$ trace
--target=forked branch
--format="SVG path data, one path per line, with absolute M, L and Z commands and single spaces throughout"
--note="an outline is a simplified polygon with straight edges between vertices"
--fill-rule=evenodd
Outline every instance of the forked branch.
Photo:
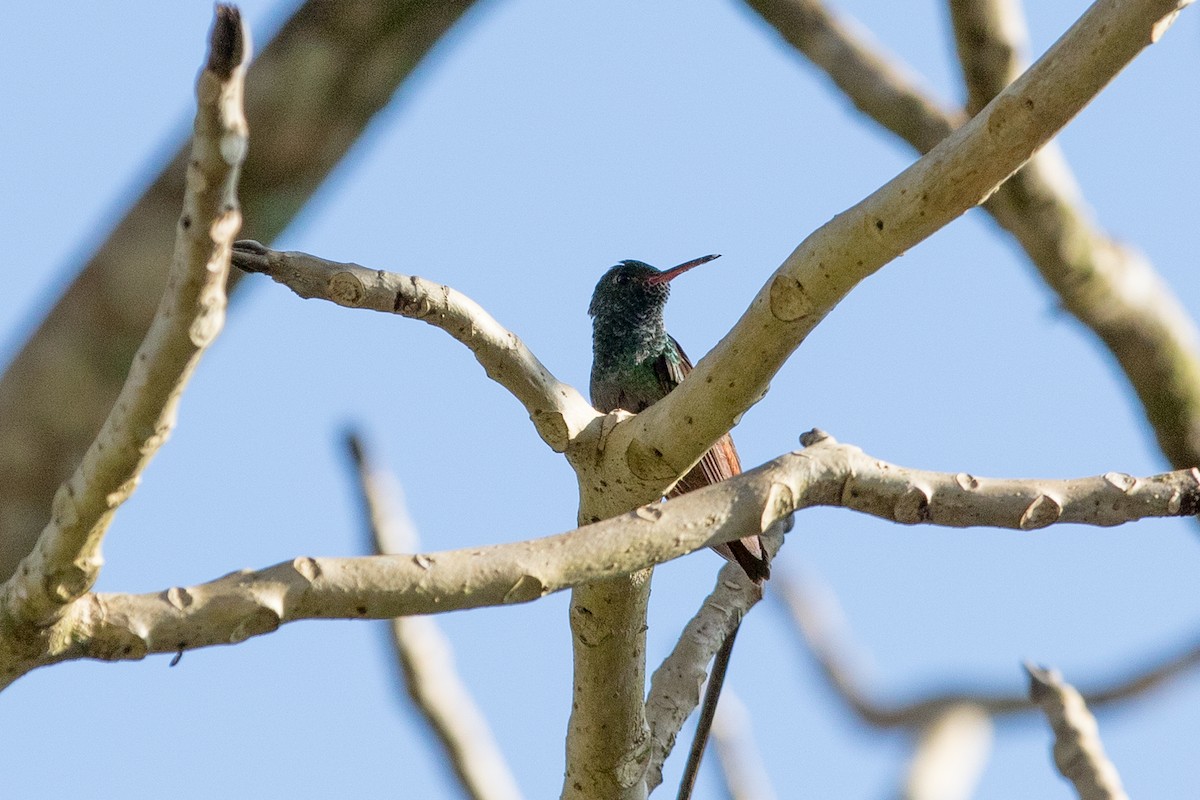
M 883 701 L 860 676 L 850 655 L 857 649 L 839 623 L 842 616 L 833 593 L 808 578 L 803 581 L 795 581 L 782 574 L 773 579 L 772 587 L 786 605 L 797 634 L 831 688 L 863 723 L 880 729 L 925 728 L 956 708 L 971 707 L 990 716 L 1005 716 L 1030 713 L 1035 707 L 1026 694 L 983 689 L 949 688 L 903 702 Z M 1095 708 L 1130 700 L 1157 689 L 1200 667 L 1200 640 L 1194 636 L 1185 645 L 1164 653 L 1132 659 L 1122 675 L 1103 684 L 1095 683 L 1083 693 L 1088 705 Z
M 605 466 L 625 465 L 651 485 L 663 475 L 678 476 L 766 392 L 769 380 L 809 333 L 859 282 L 987 197 L 1090 102 L 1142 49 L 1158 39 L 1173 20 L 1183 0 L 1099 0 L 1034 65 L 975 116 L 893 180 L 810 235 L 771 277 L 736 325 L 675 391 L 609 435 Z

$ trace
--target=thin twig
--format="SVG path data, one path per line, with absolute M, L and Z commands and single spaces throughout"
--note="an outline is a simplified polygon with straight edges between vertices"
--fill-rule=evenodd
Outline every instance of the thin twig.
M 749 610 L 763 598 L 763 587 L 752 582 L 741 568 L 729 563 L 720 571 L 714 588 L 685 627 L 671 652 L 654 672 L 646 702 L 646 715 L 651 737 L 651 752 L 647 774 L 647 790 L 652 791 L 662 783 L 663 765 L 673 750 L 677 736 L 684 722 L 701 702 L 700 690 L 705 681 L 709 662 L 719 656 Z M 792 525 L 790 517 L 780 521 L 763 534 L 763 543 L 772 558 Z M 709 676 L 708 689 L 718 687 Z
M 692 795 L 705 749 L 712 726 L 739 627 L 734 627 L 726 636 L 713 661 L 713 665 L 705 691 L 694 737 L 683 772 L 676 800 L 690 800 Z
M 653 791 L 662 781 L 663 764 L 673 749 L 676 737 L 686 719 L 699 704 L 701 697 L 700 689 L 706 678 L 707 666 L 750 608 L 762 598 L 761 588 L 754 585 L 737 565 L 727 564 L 720 571 L 714 588 L 685 628 L 672 651 L 654 673 L 646 703 L 647 720 L 651 731 L 652 751 L 647 782 L 648 790 Z

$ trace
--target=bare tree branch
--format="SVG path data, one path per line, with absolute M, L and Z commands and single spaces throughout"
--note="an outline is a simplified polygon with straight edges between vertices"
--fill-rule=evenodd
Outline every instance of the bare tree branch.
M 1099 337 L 1124 371 L 1139 398 L 1169 463 L 1179 468 L 1200 464 L 1200 335 L 1190 317 L 1144 256 L 1098 229 L 1058 148 L 1052 142 L 998 189 L 982 207 L 1017 240 L 1065 308 Z M 863 112 L 922 152 L 927 152 L 964 123 L 964 113 L 943 109 L 911 80 L 897 80 L 907 70 L 825 10 L 819 0 L 748 0 L 749 4 L 789 42 L 832 78 Z M 996 89 L 1019 56 L 1019 41 L 1025 38 L 1012 30 L 1018 18 L 1010 13 L 1002 22 L 974 28 L 990 37 L 989 49 L 1003 57 L 989 60 L 990 86 Z M 968 77 L 978 102 L 983 101 L 983 76 Z M 1151 3 L 1127 3 L 1129 11 L 1150 9 Z M 1155 39 L 1165 28 L 1152 24 L 1149 35 Z M 1170 9 L 1163 5 L 1165 25 L 1174 17 Z M 1102 13 L 1101 3 L 1087 14 Z
M 762 598 L 762 587 L 754 584 L 737 564 L 726 564 L 720 572 L 715 587 L 683 631 L 673 650 L 653 674 L 646 704 L 646 715 L 651 737 L 651 753 L 647 776 L 647 790 L 652 791 L 661 784 L 664 763 L 674 748 L 676 738 L 685 721 L 698 706 L 710 661 L 749 610 Z
M 433 620 L 427 617 L 411 616 L 390 620 L 396 655 L 408 694 L 441 745 L 447 760 L 467 796 L 476 800 L 517 800 L 522 795 L 484 716 L 457 672 L 451 644 Z M 420 547 L 415 527 L 393 492 L 388 491 L 390 476 L 373 467 L 367 458 L 359 436 L 350 433 L 346 441 L 355 469 L 365 514 L 370 521 L 372 546 L 380 554 L 413 553 Z
M 905 800 L 968 800 L 972 797 L 987 762 L 992 743 L 992 725 L 990 716 L 978 706 L 970 703 L 947 707 L 927 724 L 919 728 L 919 735 L 901 796 Z
M 1078 691 L 1064 681 L 1057 671 L 1044 669 L 1028 663 L 1024 666 L 1030 678 L 1030 697 L 1044 712 L 1055 734 L 1053 751 L 1055 763 L 1061 774 L 1073 783 L 1081 800 L 1127 800 L 1128 796 L 1123 789 L 1117 770 L 1105 754 L 1096 722 Z
M 226 303 L 225 287 L 231 245 L 241 224 L 236 192 L 239 169 L 247 149 L 247 127 L 242 108 L 243 82 L 251 45 L 237 9 L 218 4 L 206 69 L 201 72 L 197 86 L 197 109 L 187 187 L 167 286 L 147 337 L 139 349 L 117 402 L 74 474 L 55 493 L 51 519 L 17 573 L 0 588 L 0 634 L 10 634 L 14 627 L 46 625 L 92 586 L 102 565 L 101 542 L 117 508 L 132 494 L 146 465 L 172 432 L 182 392 L 201 355 L 223 327 Z
M 601 471 L 611 475 L 626 468 L 654 487 L 684 472 L 766 392 L 770 378 L 817 324 L 863 279 L 988 196 L 1088 103 L 1128 62 L 1163 33 L 1179 9 L 1179 0 L 1099 0 L 1025 73 L 976 116 L 890 182 L 810 235 L 773 275 L 738 322 L 676 390 L 608 435 Z
M 929 152 L 969 118 L 961 110 L 948 110 L 924 88 L 913 71 L 888 54 L 851 20 L 840 19 L 829 11 L 820 0 L 746 0 L 747 4 L 778 32 L 782 38 L 828 75 L 860 111 L 900 137 L 921 153 Z
M 72 473 L 108 413 L 124 381 L 132 356 L 148 329 L 166 282 L 166 273 L 150 266 L 170 263 L 179 198 L 183 196 L 190 145 L 186 141 L 107 237 L 0 378 L 0 580 L 12 574 L 19 560 L 30 553 L 47 516 L 55 489 Z M 284 229 L 399 86 L 473 3 L 469 0 L 416 0 L 400 3 L 383 0 L 309 0 L 296 11 L 250 67 L 246 84 L 246 115 L 255 131 L 255 146 L 245 164 L 239 190 L 248 236 L 270 242 Z
M 555 536 L 519 542 L 416 555 L 349 558 L 299 558 L 257 571 L 240 571 L 206 584 L 143 595 L 89 594 L 70 604 L 57 622 L 42 632 L 3 631 L 0 641 L 0 687 L 36 667 L 73 659 L 134 660 L 148 655 L 239 642 L 299 619 L 378 619 L 526 602 L 569 587 L 626 576 L 702 548 L 770 530 L 796 511 L 811 506 L 840 506 L 899 522 L 964 527 L 976 525 L 1024 530 L 1064 522 L 1106 526 L 1148 517 L 1192 515 L 1200 505 L 1200 474 L 1194 469 L 1138 479 L 1113 473 L 1092 478 L 1061 480 L 988 479 L 912 470 L 883 462 L 828 437 L 807 436 L 809 446 L 716 485 Z
M 318 297 L 346 306 L 402 314 L 442 328 L 469 347 L 491 377 L 510 391 L 524 406 L 543 440 L 559 453 L 574 444 L 579 452 L 595 451 L 614 421 L 629 415 L 622 411 L 602 417 L 571 387 L 556 380 L 520 340 L 469 299 L 451 289 L 415 277 L 403 276 L 350 264 L 339 264 L 300 253 L 280 253 L 246 240 L 235 249 L 235 263 L 244 270 L 265 273 L 304 297 Z M 568 753 L 564 796 L 576 791 L 583 797 L 633 790 L 642 784 L 648 733 L 644 717 L 645 617 L 649 591 L 650 572 L 640 572 L 577 588 L 571 606 L 576 692 L 567 739 Z M 596 509 L 581 505 L 580 520 L 600 520 L 629 509 L 610 505 Z
M 772 585 L 785 602 L 802 643 L 815 660 L 831 687 L 864 723 L 879 728 L 913 727 L 924 728 L 952 709 L 961 706 L 975 706 L 992 717 L 1031 712 L 1034 707 L 1026 695 L 980 690 L 947 691 L 901 704 L 883 702 L 875 698 L 857 675 L 850 656 L 852 647 L 840 621 L 841 615 L 831 591 L 814 585 L 812 577 L 798 583 L 782 574 L 773 578 Z M 1086 702 L 1093 707 L 1126 701 L 1158 688 L 1200 665 L 1200 639 L 1177 651 L 1149 659 L 1141 659 L 1123 677 L 1085 692 Z
M 750 714 L 736 693 L 728 688 L 722 693 L 712 731 L 714 748 L 727 795 L 731 800 L 774 800 L 777 796 L 769 781 L 766 765 L 753 739 Z
M 714 657 L 708 679 L 705 685 L 695 729 L 684 766 L 676 796 L 678 800 L 691 800 L 702 763 L 704 754 L 708 747 L 712 724 L 715 719 L 719 702 L 739 628 L 734 628 L 729 633 Z
M 1039 149 L 1148 44 L 1166 29 L 1180 6 L 1180 0 L 1145 0 L 1139 3 L 1100 0 L 1035 65 L 982 112 L 951 135 L 901 175 L 806 239 L 775 273 L 736 326 L 671 395 L 630 420 L 619 414 L 596 418 L 576 435 L 568 424 L 565 452 L 580 481 L 580 522 L 601 520 L 656 499 L 765 393 L 768 381 L 816 325 L 858 282 L 986 197 Z M 608 796 L 636 798 L 642 796 L 647 734 L 637 687 L 644 681 L 642 617 L 648 591 L 648 576 L 640 575 L 578 588 L 572 601 L 576 695 L 568 731 L 568 755 L 563 797 Z M 1058 513 L 1047 500 L 1034 509 L 1025 524 L 1036 525 Z M 546 441 L 556 442 L 536 417 L 535 422 Z
M 1200 666 L 1200 637 L 1176 651 L 1156 658 L 1138 660 L 1143 662 L 1127 670 L 1128 675 L 1105 686 L 1089 689 L 1085 694 L 1085 700 L 1091 706 L 1097 708 L 1128 700 L 1158 688 Z
M 949 0 L 948 5 L 955 36 L 957 51 L 967 89 L 967 115 L 974 115 L 1022 73 L 1027 65 L 1028 32 L 1019 0 Z
M 776 271 L 735 326 L 677 389 L 631 420 L 617 420 L 610 432 L 575 438 L 565 452 L 580 481 L 580 521 L 601 519 L 650 501 L 687 470 L 767 391 L 769 380 L 824 316 L 864 278 L 974 205 L 985 199 L 1059 130 L 1139 52 L 1163 32 L 1179 8 L 1177 0 L 1154 0 L 1137 4 L 1103 0 L 1089 11 L 1026 73 L 975 118 L 954 132 L 898 177 L 809 236 Z M 628 611 L 645 605 L 631 596 L 648 590 L 644 584 L 636 584 L 592 599 L 588 586 L 576 590 L 572 608 L 588 611 L 590 646 L 576 627 L 575 668 L 577 694 L 568 737 L 568 769 L 564 798 L 607 795 L 638 800 L 641 788 L 627 775 L 640 763 L 642 744 L 639 708 L 632 692 L 619 692 L 625 704 L 604 703 L 609 687 L 625 687 L 641 679 L 635 664 L 615 675 L 611 667 L 630 663 L 623 654 L 645 652 L 639 637 L 640 621 Z M 592 713 L 607 713 L 607 718 L 586 728 L 576 720 Z M 592 784 L 576 778 L 579 771 L 605 778 Z M 611 678 L 584 691 L 584 678 Z M 591 704 L 577 702 L 583 692 L 595 695 Z M 575 771 L 573 762 L 587 759 L 591 766 Z
M 570 616 L 574 657 L 572 713 L 568 722 L 566 767 L 562 800 L 586 800 L 593 797 L 620 798 L 644 798 L 647 793 L 645 778 L 652 747 L 645 714 L 646 617 L 651 571 L 643 569 L 601 580 L 584 581 L 572 594 Z
M 302 297 L 327 300 L 343 306 L 392 313 L 420 320 L 440 328 L 468 347 L 491 378 L 509 390 L 527 410 L 542 439 L 559 453 L 581 430 L 600 416 L 574 388 L 557 380 L 516 335 L 504 328 L 473 300 L 450 288 L 419 277 L 368 269 L 359 265 L 333 262 L 302 253 L 273 251 L 256 242 L 242 240 L 235 245 L 232 263 L 244 271 L 265 274 Z

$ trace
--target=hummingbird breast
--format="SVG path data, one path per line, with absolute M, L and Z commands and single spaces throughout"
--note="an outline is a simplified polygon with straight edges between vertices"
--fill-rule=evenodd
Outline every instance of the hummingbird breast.
M 598 315 L 594 321 L 593 362 L 591 374 L 591 400 L 597 409 L 605 412 L 620 408 L 637 413 L 663 397 L 666 393 L 660 379 L 659 361 L 668 357 L 671 342 L 663 326 L 661 311 L 652 318 L 629 321 L 614 321 Z

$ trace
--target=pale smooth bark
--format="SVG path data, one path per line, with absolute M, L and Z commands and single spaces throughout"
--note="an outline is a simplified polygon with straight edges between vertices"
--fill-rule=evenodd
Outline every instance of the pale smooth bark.
M 254 241 L 237 241 L 232 263 L 242 271 L 265 274 L 302 297 L 326 300 L 346 307 L 392 313 L 426 322 L 449 333 L 472 352 L 489 377 L 507 389 L 525 407 L 540 436 L 555 452 L 561 452 L 588 426 L 602 417 L 574 388 L 557 380 L 516 335 L 502 326 L 477 303 L 452 288 L 419 277 L 370 269 L 356 264 L 333 262 L 303 253 L 274 251 Z
M 171 257 L 179 199 L 183 196 L 190 144 L 185 141 L 95 251 L 0 377 L 0 580 L 12 574 L 18 562 L 30 553 L 47 518 L 54 492 L 76 467 L 109 412 L 123 384 L 134 353 L 147 332 L 166 281 L 165 268 Z M 387 0 L 309 0 L 296 10 L 249 68 L 246 84 L 246 115 L 254 131 L 255 145 L 244 165 L 239 191 L 247 236 L 270 242 L 289 224 L 381 109 L 452 26 L 474 5 L 473 0 L 414 0 L 398 3 Z M 114 87 L 114 103 L 127 95 Z
M 226 304 L 225 286 L 231 246 L 241 224 L 236 189 L 240 167 L 246 154 L 248 130 L 242 107 L 245 67 L 250 51 L 249 39 L 236 8 L 218 5 L 207 64 L 196 83 L 197 108 L 187 182 L 168 282 L 147 336 L 138 350 L 117 402 L 73 474 L 55 493 L 50 519 L 33 550 L 0 590 L 0 636 L 18 629 L 48 627 L 94 584 L 102 564 L 101 543 L 117 509 L 136 489 L 140 475 L 175 427 L 178 402 L 197 362 L 223 326 Z
M 1067 311 L 1094 332 L 1112 354 L 1136 392 L 1168 463 L 1180 468 L 1200 464 L 1200 334 L 1186 310 L 1143 254 L 1102 230 L 1096 223 L 1059 148 L 1051 142 L 981 205 L 1018 242 Z M 824 71 L 861 111 L 924 154 L 967 121 L 963 110 L 946 108 L 909 76 L 910 71 L 846 21 L 837 19 L 819 0 L 746 0 L 787 41 Z M 1010 0 L 953 0 L 956 28 L 967 28 L 986 41 L 989 58 L 970 56 L 964 67 L 972 109 L 986 104 L 1012 77 L 1013 66 L 1021 64 L 1024 30 Z M 1161 25 L 1150 25 L 1149 37 L 1156 40 L 1173 18 L 1169 4 L 1128 3 L 1130 10 L 1165 11 Z
M 648 791 L 653 791 L 662 781 L 663 766 L 674 747 L 677 735 L 688 717 L 699 704 L 709 664 L 726 639 L 736 630 L 744 616 L 762 598 L 762 586 L 756 586 L 736 564 L 726 564 L 718 575 L 716 586 L 684 629 L 675 647 L 654 673 L 646 703 L 646 715 L 651 737 L 651 749 L 647 779 Z
M 775 800 L 778 796 L 768 778 L 767 765 L 758 748 L 753 736 L 750 713 L 735 691 L 726 688 L 722 693 L 712 729 L 712 743 L 728 800 Z
M 974 794 L 991 752 L 993 737 L 993 725 L 990 716 L 978 706 L 966 703 L 948 707 L 919 729 L 917 740 L 900 797 L 904 800 L 969 800 Z
M 1193 469 L 1140 478 L 1115 473 L 1071 480 L 993 479 L 909 469 L 884 462 L 826 436 L 811 435 L 808 446 L 722 483 L 565 533 L 540 539 L 422 554 L 344 558 L 299 558 L 257 571 L 243 570 L 204 584 L 141 595 L 87 594 L 68 605 L 57 622 L 40 631 L 5 630 L 0 638 L 0 681 L 4 684 L 39 666 L 81 658 L 123 660 L 239 641 L 276 630 L 282 624 L 303 619 L 377 619 L 528 602 L 566 588 L 642 574 L 647 568 L 702 548 L 770 530 L 797 511 L 812 506 L 838 506 L 907 524 L 923 523 L 954 527 L 988 526 L 1026 531 L 1065 522 L 1107 526 L 1155 516 L 1191 516 L 1200 508 L 1200 475 Z M 644 760 L 651 763 L 647 731 Z

